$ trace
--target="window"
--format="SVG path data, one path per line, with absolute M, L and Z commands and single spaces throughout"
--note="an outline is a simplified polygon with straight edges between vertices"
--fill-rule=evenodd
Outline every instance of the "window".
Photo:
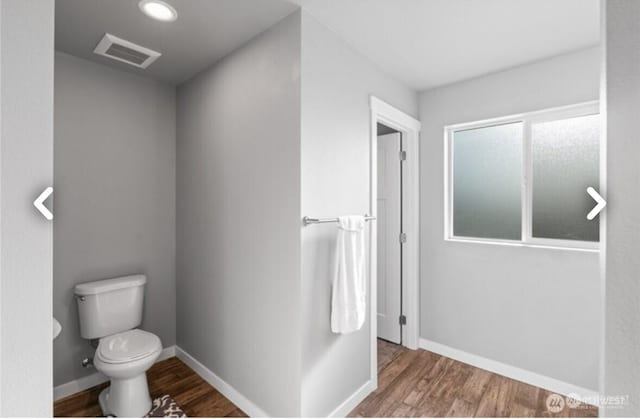
M 588 221 L 585 216 L 595 204 L 586 191 L 588 186 L 599 187 L 600 124 L 597 103 L 591 103 L 480 122 L 446 127 L 447 176 L 446 239 L 455 239 L 509 242 L 583 248 L 597 248 L 599 240 L 599 219 Z
M 455 131 L 454 135 L 453 150 L 453 219 L 453 234 L 457 236 L 519 240 L 521 236 L 521 194 L 522 148 L 521 144 L 522 122 Z

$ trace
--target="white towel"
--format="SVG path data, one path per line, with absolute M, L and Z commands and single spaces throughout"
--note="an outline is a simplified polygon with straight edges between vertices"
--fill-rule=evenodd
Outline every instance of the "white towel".
M 336 268 L 332 291 L 331 329 L 335 333 L 347 334 L 360 329 L 364 323 L 366 312 L 365 250 L 365 218 L 361 216 L 339 216 L 338 221 L 338 233 L 336 249 Z

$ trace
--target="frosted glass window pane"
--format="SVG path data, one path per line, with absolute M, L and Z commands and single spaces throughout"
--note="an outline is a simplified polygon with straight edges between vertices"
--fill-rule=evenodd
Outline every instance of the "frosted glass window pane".
M 517 240 L 521 240 L 521 190 L 522 168 L 522 122 L 458 131 L 454 133 L 452 149 L 453 154 L 453 236 Z
M 599 220 L 587 221 L 586 216 L 595 203 L 586 192 L 587 186 L 599 187 L 599 155 L 600 151 L 599 138 L 600 127 L 598 114 L 586 116 L 541 123 L 532 124 L 532 154 L 533 176 L 532 205 L 532 236 L 538 238 L 546 238 L 570 240 L 599 241 Z

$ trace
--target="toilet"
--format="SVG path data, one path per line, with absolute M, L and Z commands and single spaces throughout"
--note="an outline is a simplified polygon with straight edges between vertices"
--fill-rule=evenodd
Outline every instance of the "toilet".
M 81 337 L 90 340 L 98 340 L 93 362 L 96 369 L 110 379 L 110 386 L 100 393 L 99 402 L 104 415 L 114 415 L 120 417 L 142 417 L 151 410 L 152 404 L 147 383 L 146 372 L 158 358 L 162 350 L 162 345 L 158 336 L 137 328 L 141 324 L 146 276 L 141 274 L 76 284 L 74 292 L 77 299 Z

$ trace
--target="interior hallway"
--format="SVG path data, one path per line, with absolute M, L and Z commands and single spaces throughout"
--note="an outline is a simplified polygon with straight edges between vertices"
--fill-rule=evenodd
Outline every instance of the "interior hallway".
M 351 412 L 350 417 L 583 417 L 597 417 L 597 408 L 588 405 L 574 410 L 567 407 L 557 414 L 547 411 L 545 400 L 551 392 L 498 375 L 424 350 L 413 351 L 382 340 L 378 340 L 378 389 Z M 189 417 L 247 417 L 243 412 L 178 359 L 174 357 L 155 364 L 148 372 L 149 387 L 153 398 L 168 394 L 174 398 Z M 55 402 L 54 415 L 58 417 L 96 417 L 102 415 L 98 402 L 98 394 L 107 384 L 103 384 Z

